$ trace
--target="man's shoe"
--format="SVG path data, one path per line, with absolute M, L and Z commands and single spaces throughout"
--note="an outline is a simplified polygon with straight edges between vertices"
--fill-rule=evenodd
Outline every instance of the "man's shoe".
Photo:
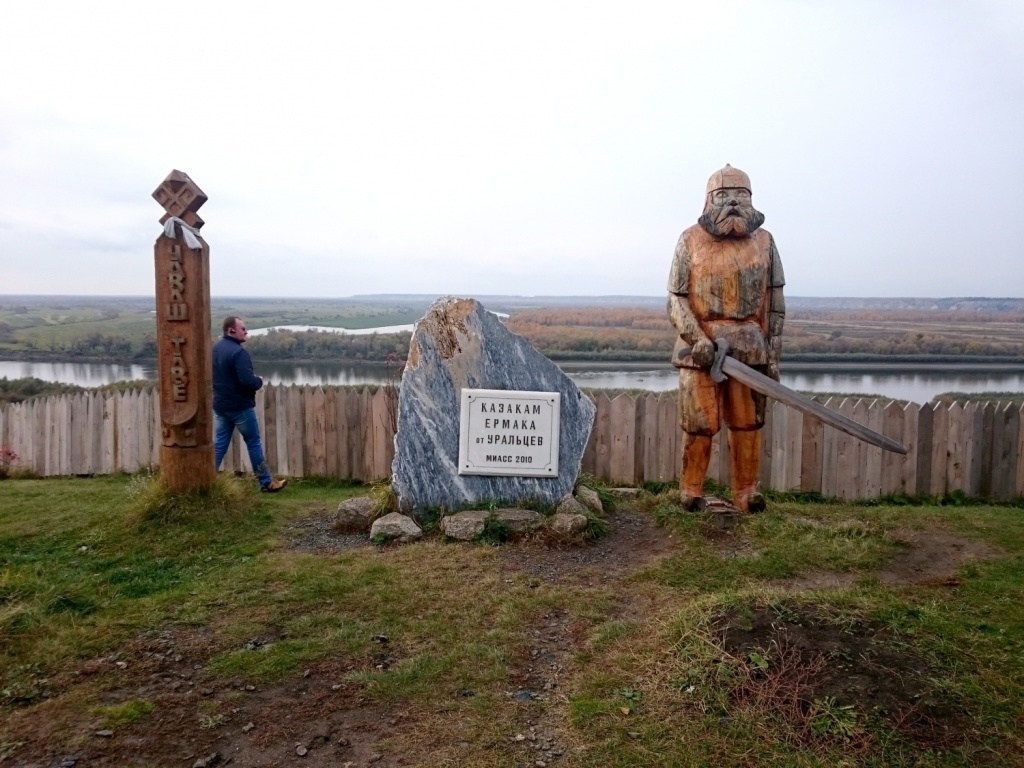
M 288 481 L 287 479 L 280 479 L 282 480 L 273 481 L 266 485 L 261 486 L 261 492 L 274 493 L 280 491 L 287 485 Z

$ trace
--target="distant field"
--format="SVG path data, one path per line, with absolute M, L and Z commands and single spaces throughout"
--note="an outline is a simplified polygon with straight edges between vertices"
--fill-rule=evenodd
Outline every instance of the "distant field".
M 804 299 L 790 298 L 782 353 L 786 361 L 861 362 L 996 362 L 1024 364 L 1024 299 L 833 299 L 836 309 L 828 309 L 829 299 Z M 675 335 L 659 297 L 493 297 L 483 297 L 486 308 L 509 313 L 508 326 L 555 360 L 616 361 L 664 361 L 670 353 Z M 155 323 L 152 297 L 54 297 L 0 296 L 0 357 L 21 358 L 129 360 L 155 358 Z M 422 317 L 431 302 L 431 296 L 388 296 L 328 299 L 213 297 L 211 332 L 217 337 L 223 317 L 234 314 L 244 317 L 251 328 L 279 325 L 315 325 L 353 329 L 408 324 Z M 293 333 L 252 340 L 252 349 L 267 360 L 384 360 L 388 355 L 405 356 L 409 334 L 382 335 L 372 340 L 326 334 Z

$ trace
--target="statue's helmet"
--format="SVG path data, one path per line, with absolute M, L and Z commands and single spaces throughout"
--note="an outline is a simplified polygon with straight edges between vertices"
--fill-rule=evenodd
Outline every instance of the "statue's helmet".
M 706 189 L 706 196 L 717 190 L 725 188 L 742 188 L 752 192 L 749 177 L 746 173 L 726 163 L 725 167 L 717 171 L 709 178 Z

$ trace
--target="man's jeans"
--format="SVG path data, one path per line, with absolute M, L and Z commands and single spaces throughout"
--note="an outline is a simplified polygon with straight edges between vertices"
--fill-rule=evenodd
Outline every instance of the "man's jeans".
M 233 433 L 236 427 L 244 440 L 248 451 L 249 459 L 261 487 L 269 485 L 272 481 L 271 474 L 266 466 L 255 408 L 251 408 L 239 412 L 225 413 L 214 411 L 215 429 L 215 468 L 219 468 L 230 444 Z

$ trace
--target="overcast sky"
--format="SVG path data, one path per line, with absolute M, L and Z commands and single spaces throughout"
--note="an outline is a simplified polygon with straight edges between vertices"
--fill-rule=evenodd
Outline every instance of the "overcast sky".
M 35 2 L 5 4 L 0 67 L 0 294 L 153 294 L 152 246 L 162 211 L 150 194 L 173 168 L 187 172 L 210 197 L 203 209 L 214 295 L 343 296 L 369 293 L 663 295 L 675 241 L 700 215 L 707 176 L 727 162 L 750 173 L 754 198 L 780 248 L 791 296 L 1023 296 L 1024 286 L 1021 189 L 1024 182 L 1024 3 L 1019 0 L 668 2 L 421 2 L 144 2 Z

